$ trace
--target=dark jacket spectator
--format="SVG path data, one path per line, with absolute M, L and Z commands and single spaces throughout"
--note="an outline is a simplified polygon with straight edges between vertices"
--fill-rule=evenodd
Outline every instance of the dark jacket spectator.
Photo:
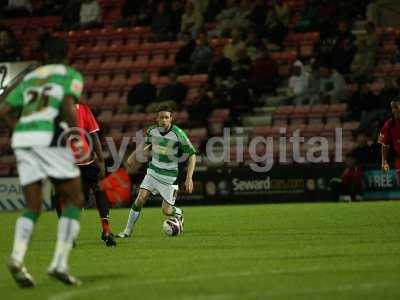
M 208 71 L 208 67 L 213 57 L 213 51 L 211 47 L 209 46 L 206 34 L 205 32 L 199 34 L 198 41 L 196 46 L 193 52 L 190 57 L 190 60 L 192 64 L 192 71 L 195 73 L 207 73 Z
M 170 14 L 171 30 L 175 37 L 180 31 L 181 25 L 181 19 L 183 14 L 183 10 L 181 4 L 181 2 L 177 0 L 173 0 L 175 1 L 172 1 Z
M 190 33 L 182 33 L 181 36 L 181 40 L 185 42 L 185 45 L 181 48 L 180 48 L 175 57 L 175 62 L 177 66 L 178 73 L 181 74 L 187 73 L 190 71 L 191 57 L 191 56 L 193 52 L 196 47 L 196 42 L 197 41 L 192 38 Z
M 206 87 L 203 87 L 199 89 L 198 101 L 194 103 L 188 107 L 188 111 L 190 118 L 190 126 L 193 128 L 204 127 L 208 127 L 206 115 L 208 117 L 213 109 L 213 103 L 211 98 L 208 94 Z
M 18 61 L 21 59 L 20 54 L 18 43 L 16 38 L 13 32 L 10 30 L 6 28 L 0 28 L 0 62 L 13 62 Z
M 153 16 L 151 23 L 151 27 L 154 33 L 155 33 L 155 37 L 157 41 L 161 41 L 170 40 L 172 37 L 172 32 L 171 34 L 172 28 L 171 17 L 169 13 L 166 8 L 165 4 L 161 2 L 157 6 L 157 11 Z
M 178 104 L 182 104 L 186 97 L 188 89 L 187 86 L 178 81 L 178 79 L 177 74 L 173 72 L 173 73 L 170 74 L 170 83 L 168 84 L 160 90 L 157 101 L 158 100 L 159 102 L 164 101 L 173 101 Z
M 278 76 L 278 66 L 277 62 L 273 59 L 267 49 L 265 47 L 261 49 L 261 53 L 259 57 L 253 61 L 253 68 L 252 72 L 251 79 L 257 81 L 261 81 L 270 82 L 275 81 Z
M 157 89 L 150 81 L 150 77 L 148 72 L 144 71 L 141 76 L 141 82 L 133 86 L 129 92 L 127 98 L 127 104 L 131 107 L 133 111 L 140 111 L 148 104 L 155 101 L 157 93 Z

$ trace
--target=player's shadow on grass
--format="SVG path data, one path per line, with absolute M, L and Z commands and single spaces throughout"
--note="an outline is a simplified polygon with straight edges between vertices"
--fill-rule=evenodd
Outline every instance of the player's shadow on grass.
M 113 279 L 121 279 L 128 276 L 128 274 L 120 273 L 116 273 L 112 274 L 103 274 L 83 275 L 78 277 L 85 283 L 97 283 L 103 281 L 109 281 Z

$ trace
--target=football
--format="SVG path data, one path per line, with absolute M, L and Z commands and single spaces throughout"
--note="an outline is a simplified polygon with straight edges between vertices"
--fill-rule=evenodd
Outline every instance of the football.
M 170 236 L 174 236 L 179 235 L 182 231 L 182 225 L 180 221 L 176 218 L 174 217 L 166 219 L 163 223 L 163 230 L 166 235 Z

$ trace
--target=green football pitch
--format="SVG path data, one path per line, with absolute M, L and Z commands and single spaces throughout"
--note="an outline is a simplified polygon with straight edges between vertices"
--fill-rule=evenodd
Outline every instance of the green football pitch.
M 100 240 L 99 222 L 96 211 L 85 211 L 82 215 L 80 236 L 71 257 L 71 273 L 81 278 L 84 284 L 77 288 L 67 287 L 47 277 L 46 270 L 54 248 L 57 220 L 53 212 L 44 213 L 39 220 L 26 261 L 27 266 L 37 281 L 37 287 L 32 290 L 19 290 L 4 267 L 0 267 L 0 299 L 44 299 L 59 300 L 76 299 L 107 300 L 126 299 L 182 299 L 214 300 L 241 299 L 245 300 L 262 299 L 400 299 L 400 201 L 374 203 L 257 205 L 185 207 L 185 233 L 177 237 L 166 237 L 161 230 L 163 217 L 159 208 L 145 208 L 132 238 L 118 241 L 117 248 L 106 248 Z M 8 255 L 12 244 L 14 225 L 19 213 L 1 213 L 0 253 L 3 258 Z M 128 210 L 113 210 L 112 215 L 112 225 L 115 233 L 124 227 Z

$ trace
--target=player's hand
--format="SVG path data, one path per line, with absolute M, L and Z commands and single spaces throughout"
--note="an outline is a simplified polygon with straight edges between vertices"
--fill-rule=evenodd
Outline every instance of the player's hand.
M 390 168 L 390 167 L 387 161 L 383 161 L 385 162 L 382 162 L 382 169 L 384 172 L 388 172 Z
M 193 182 L 192 178 L 186 178 L 185 183 L 185 189 L 187 193 L 191 194 L 193 191 Z

